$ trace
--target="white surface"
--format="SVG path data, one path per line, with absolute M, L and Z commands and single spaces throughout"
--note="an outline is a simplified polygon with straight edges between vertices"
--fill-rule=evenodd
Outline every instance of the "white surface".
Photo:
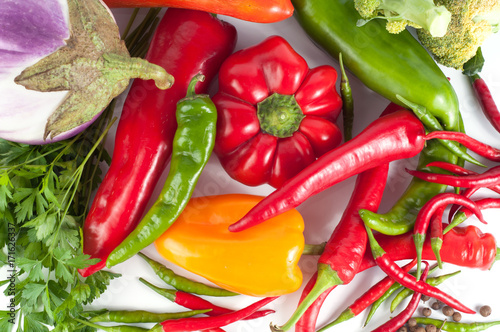
M 140 258 L 135 257 L 113 268 L 113 272 L 121 273 L 122 277 L 114 280 L 102 297 L 93 303 L 92 308 L 98 309 L 103 308 L 128 310 L 135 309 L 155 311 L 181 311 L 185 309 L 168 301 L 147 288 L 137 280 L 142 277 L 160 286 L 161 282 Z M 274 24 L 255 24 L 227 17 L 219 17 L 235 25 L 238 31 L 237 50 L 258 43 L 268 36 L 277 34 L 282 36 L 307 60 L 310 67 L 328 64 L 338 69 L 338 63 L 314 45 L 293 18 Z M 494 311 L 486 320 L 479 315 L 473 316 L 464 315 L 463 322 L 500 320 L 500 301 L 498 285 L 500 278 L 500 266 L 494 266 L 491 271 L 479 271 L 461 268 L 462 273 L 439 287 L 456 297 L 469 306 L 475 309 L 484 304 L 490 305 Z M 338 221 L 349 198 L 354 182 L 353 177 L 308 200 L 298 208 L 306 222 L 305 234 L 306 242 L 312 244 L 327 241 Z M 467 132 L 470 136 L 500 148 L 500 134 L 495 131 L 482 114 L 465 77 L 455 70 L 443 68 L 455 88 L 460 99 L 461 109 Z M 374 268 L 357 276 L 349 285 L 339 287 L 330 294 L 323 307 L 318 322 L 319 327 L 333 319 L 367 289 L 383 277 L 382 273 Z M 243 186 L 227 176 L 216 158 L 212 158 L 203 173 L 195 191 L 195 196 L 229 193 L 248 193 L 265 195 L 273 191 L 270 186 L 251 187 Z M 354 134 L 358 133 L 381 113 L 388 101 L 364 87 L 360 81 L 349 75 L 355 102 Z M 283 296 L 266 307 L 276 310 L 275 314 L 257 320 L 240 322 L 223 327 L 227 332 L 269 331 L 269 322 L 280 325 L 286 322 L 295 309 L 302 289 L 294 293 Z M 483 76 L 500 105 L 500 33 L 489 39 L 482 48 L 486 60 Z M 380 211 L 385 212 L 405 189 L 411 177 L 403 171 L 404 167 L 414 168 L 417 158 L 392 164 L 389 181 Z M 371 330 L 391 317 L 387 306 L 381 307 L 367 328 L 361 329 L 367 313 L 335 327 L 331 331 L 352 331 Z M 467 223 L 476 223 L 485 232 L 490 232 L 500 238 L 499 210 L 489 210 L 484 212 L 488 225 L 481 225 L 472 217 Z M 255 298 L 240 296 L 232 298 L 211 298 L 215 304 L 237 309 L 254 302 Z M 305 256 L 300 262 L 305 284 L 316 269 L 317 256 Z M 143 252 L 171 267 L 180 274 L 202 281 L 202 279 L 164 261 L 150 245 Z M 117 21 L 122 26 L 128 20 L 131 10 L 121 9 L 113 11 Z M 445 272 L 457 271 L 458 267 L 446 265 Z M 489 191 L 480 191 L 475 197 L 491 195 Z M 106 143 L 111 149 L 112 140 Z M 435 318 L 445 318 L 436 313 Z M 500 331 L 498 327 L 489 331 Z M 162 186 L 161 180 L 156 191 Z

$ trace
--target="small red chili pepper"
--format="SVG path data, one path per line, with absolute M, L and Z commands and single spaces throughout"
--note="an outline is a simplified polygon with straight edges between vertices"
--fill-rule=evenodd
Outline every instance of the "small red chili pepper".
M 361 209 L 376 211 L 381 201 L 387 180 L 389 165 L 383 164 L 358 175 L 353 193 L 341 219 L 326 245 L 323 252 L 318 261 L 318 274 L 314 287 L 300 303 L 298 307 L 286 323 L 281 326 L 271 326 L 272 331 L 286 331 L 293 327 L 311 304 L 325 291 L 335 285 L 348 284 L 355 276 L 363 258 L 366 249 L 367 239 L 363 221 L 357 212 Z
M 167 332 L 181 332 L 205 330 L 221 327 L 244 319 L 272 301 L 279 297 L 266 297 L 242 309 L 232 312 L 213 317 L 194 317 L 182 319 L 170 320 L 161 323 L 150 330 L 150 332 L 158 332 L 162 331 Z
M 406 308 L 399 314 L 380 326 L 373 330 L 372 332 L 392 332 L 396 331 L 406 323 L 412 316 L 415 312 L 418 307 L 422 294 L 418 292 L 414 292 L 412 297 Z M 426 265 L 422 275 L 419 281 L 421 282 L 425 282 L 428 274 L 429 268 L 429 264 L 426 262 L 424 262 Z
M 326 152 L 338 146 L 342 140 L 341 131 L 335 123 L 342 107 L 342 100 L 336 90 L 337 71 L 332 67 L 325 65 L 310 69 L 305 59 L 296 52 L 286 40 L 279 36 L 271 36 L 258 44 L 236 52 L 226 59 L 219 72 L 219 91 L 212 97 L 219 114 L 216 144 L 214 150 L 226 172 L 237 181 L 250 186 L 254 186 L 268 183 L 272 186 L 278 188 L 287 180 Z
M 476 95 L 482 110 L 486 117 L 495 129 L 500 133 L 500 112 L 486 83 L 484 79 L 479 76 L 479 74 L 474 74 L 476 75 L 469 76 L 471 83 Z
M 442 247 L 443 239 L 443 228 L 442 217 L 445 210 L 445 206 L 441 206 L 437 211 L 432 217 L 430 222 L 430 226 L 431 244 L 432 249 L 436 257 L 439 268 L 442 268 L 442 261 L 440 253 Z M 459 206 L 457 203 L 453 206 Z
M 87 276 L 103 268 L 109 255 L 134 229 L 141 219 L 156 185 L 166 166 L 172 151 L 173 139 L 177 126 L 175 114 L 177 101 L 186 96 L 188 84 L 194 76 L 200 73 L 206 77 L 205 81 L 198 84 L 196 91 L 200 93 L 208 90 L 208 86 L 226 57 L 233 51 L 236 41 L 236 31 L 235 27 L 216 18 L 211 13 L 184 9 L 168 8 L 154 33 L 146 59 L 165 68 L 175 77 L 175 84 L 168 90 L 151 89 L 150 82 L 138 79 L 134 80 L 126 99 L 117 129 L 112 161 L 109 169 L 100 185 L 83 226 L 83 252 L 94 258 L 100 258 L 100 262 L 79 271 L 82 276 Z
M 466 133 L 447 131 L 436 131 L 428 133 L 427 138 L 430 139 L 436 138 L 452 140 L 463 145 L 472 151 L 492 161 L 500 162 L 500 150 L 491 146 L 481 142 L 465 134 Z
M 493 186 L 500 185 L 500 166 L 495 166 L 480 174 L 475 174 L 459 176 L 442 174 L 431 173 L 415 170 L 406 169 L 407 172 L 413 176 L 429 182 L 444 184 L 455 187 L 478 188 L 492 187 Z
M 413 236 L 418 260 L 417 265 L 417 278 L 420 278 L 420 266 L 423 246 L 428 228 L 433 215 L 436 215 L 441 224 L 442 215 L 439 215 L 435 212 L 445 212 L 442 208 L 450 204 L 460 204 L 474 211 L 478 218 L 486 223 L 479 208 L 477 206 L 473 201 L 458 194 L 450 193 L 443 193 L 434 196 L 422 207 L 417 216 L 413 231 Z
M 419 280 L 409 274 L 404 272 L 391 258 L 382 248 L 377 242 L 370 228 L 366 227 L 370 245 L 374 259 L 377 265 L 388 275 L 403 286 L 411 289 L 412 290 L 434 298 L 443 302 L 456 310 L 466 313 L 472 314 L 476 312 L 467 307 L 449 295 L 443 292 L 437 288 Z

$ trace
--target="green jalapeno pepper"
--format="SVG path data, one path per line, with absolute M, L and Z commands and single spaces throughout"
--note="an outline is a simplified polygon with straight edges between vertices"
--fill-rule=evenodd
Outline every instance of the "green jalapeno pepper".
M 189 84 L 186 97 L 180 100 L 177 105 L 176 117 L 178 126 L 174 138 L 172 156 L 169 173 L 159 197 L 154 204 L 131 234 L 109 255 L 107 262 L 107 267 L 111 267 L 128 259 L 153 242 L 172 225 L 189 201 L 201 173 L 209 159 L 214 146 L 217 117 L 217 112 L 215 106 L 208 95 L 196 95 L 195 90 L 196 83 L 204 79 L 203 75 L 196 75 Z
M 210 311 L 210 310 L 194 310 L 182 312 L 168 313 L 157 313 L 141 310 L 125 311 L 127 310 L 107 311 L 101 314 L 90 319 L 90 322 L 105 322 L 128 323 L 159 323 L 166 320 L 171 319 L 176 319 L 190 317 Z
M 340 52 L 344 57 L 344 65 L 369 88 L 395 103 L 403 105 L 398 96 L 424 107 L 439 121 L 446 130 L 461 131 L 460 115 L 456 93 L 447 78 L 426 51 L 407 30 L 397 35 L 387 33 L 384 23 L 374 19 L 359 28 L 356 24 L 360 17 L 351 0 L 292 0 L 295 10 L 295 15 L 302 27 L 311 38 L 333 57 L 337 59 Z M 412 228 L 418 211 L 429 198 L 446 190 L 446 186 L 434 185 L 413 179 L 403 195 L 389 212 L 383 215 L 370 213 L 368 218 L 363 218 L 367 225 L 376 230 L 388 234 L 402 234 Z M 418 167 L 422 168 L 431 161 L 442 160 L 457 164 L 458 159 L 439 143 L 429 142 L 421 155 Z

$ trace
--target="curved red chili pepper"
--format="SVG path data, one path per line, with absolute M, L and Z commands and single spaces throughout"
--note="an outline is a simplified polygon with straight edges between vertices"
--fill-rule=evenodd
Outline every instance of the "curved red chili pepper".
M 474 90 L 482 110 L 485 115 L 494 128 L 500 133 L 500 112 L 490 91 L 487 85 L 485 80 L 478 75 L 480 74 L 476 74 L 469 77 Z
M 427 134 L 426 138 L 429 139 L 439 138 L 440 139 L 452 140 L 463 145 L 472 151 L 492 161 L 500 161 L 500 150 L 491 146 L 481 142 L 471 137 L 464 133 L 459 132 L 445 131 L 435 131 Z
M 430 182 L 443 184 L 455 187 L 478 188 L 491 187 L 500 185 L 500 166 L 495 166 L 480 174 L 475 174 L 459 176 L 442 174 L 431 173 L 415 170 L 405 169 L 408 173 L 423 180 Z
M 226 172 L 233 178 L 247 185 L 254 186 L 268 183 L 272 186 L 279 187 L 286 181 L 322 155 L 340 144 L 342 140 L 342 133 L 335 123 L 341 109 L 342 101 L 335 88 L 337 73 L 332 66 L 320 66 L 310 70 L 306 61 L 281 36 L 272 36 L 258 44 L 239 51 L 230 56 L 223 64 L 219 73 L 219 90 L 213 98 L 219 114 L 217 137 L 214 150 Z
M 418 292 L 414 292 L 410 301 L 405 309 L 399 314 L 380 326 L 373 330 L 373 332 L 392 332 L 396 331 L 406 323 L 411 317 L 415 312 L 419 305 L 420 300 L 422 294 Z M 429 271 L 429 266 L 427 262 L 424 262 L 426 266 L 421 277 L 419 281 L 425 282 Z
M 425 145 L 425 130 L 422 124 L 411 112 L 403 110 L 381 117 L 373 122 L 360 134 L 337 148 L 328 152 L 288 181 L 280 188 L 269 195 L 260 202 L 238 221 L 229 227 L 229 231 L 241 231 L 258 224 L 276 215 L 298 206 L 308 198 L 352 176 L 377 166 L 398 159 L 409 158 L 419 153 Z
M 443 233 L 447 233 L 451 229 L 464 221 L 474 214 L 473 211 L 466 208 L 460 208 L 455 214 L 452 220 L 449 224 L 445 229 Z M 500 208 L 500 199 L 496 198 L 486 198 L 484 199 L 476 200 L 475 202 L 478 207 L 482 210 L 492 208 Z
M 417 278 L 420 278 L 420 269 L 419 265 L 421 262 L 421 254 L 429 224 L 435 214 L 438 219 L 441 224 L 442 215 L 439 215 L 435 212 L 444 212 L 443 206 L 444 207 L 450 204 L 459 204 L 471 209 L 482 222 L 486 223 L 478 206 L 471 200 L 458 194 L 450 193 L 443 193 L 434 196 L 422 207 L 417 216 L 413 231 L 413 236 L 418 260 L 417 265 Z
M 197 92 L 207 91 L 209 85 L 225 58 L 231 54 L 236 42 L 236 30 L 233 26 L 214 17 L 209 13 L 193 10 L 170 8 L 165 13 L 155 32 L 146 59 L 167 69 L 176 78 L 173 87 L 163 91 L 152 88 L 151 83 L 138 79 L 134 80 L 126 99 L 117 129 L 112 162 L 98 190 L 83 227 L 83 252 L 94 258 L 101 258 L 100 262 L 79 271 L 82 276 L 87 276 L 104 267 L 110 252 L 118 246 L 136 226 L 141 219 L 155 186 L 164 170 L 171 153 L 173 137 L 177 126 L 175 114 L 177 101 L 184 97 L 191 78 L 200 73 L 207 78 L 197 85 Z
M 377 242 L 371 230 L 367 227 L 366 227 L 370 245 L 376 264 L 388 275 L 403 286 L 415 291 L 434 298 L 443 302 L 444 303 L 457 310 L 466 313 L 474 313 L 476 312 L 467 307 L 454 298 L 435 287 L 416 279 L 416 278 L 409 274 L 404 272 L 391 258 L 382 248 Z

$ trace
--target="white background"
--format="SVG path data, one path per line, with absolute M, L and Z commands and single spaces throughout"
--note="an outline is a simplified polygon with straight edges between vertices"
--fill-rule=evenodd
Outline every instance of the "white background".
M 92 309 L 106 308 L 120 310 L 140 309 L 159 312 L 180 311 L 186 310 L 166 300 L 137 281 L 142 277 L 158 285 L 163 285 L 141 258 L 134 257 L 110 270 L 123 276 L 113 281 L 108 290 L 92 305 Z M 478 315 L 464 315 L 463 322 L 500 320 L 500 294 L 498 284 L 500 280 L 500 266 L 495 266 L 489 271 L 479 271 L 447 265 L 442 273 L 459 270 L 463 271 L 439 287 L 473 309 L 485 304 L 491 305 L 493 314 L 486 319 Z M 271 35 L 281 35 L 307 60 L 310 67 L 328 64 L 338 69 L 338 63 L 312 43 L 293 17 L 281 22 L 272 24 L 257 24 L 223 16 L 218 17 L 236 25 L 238 33 L 237 50 L 256 44 Z M 349 199 L 354 183 L 353 177 L 313 197 L 298 207 L 305 221 L 305 234 L 306 243 L 314 244 L 326 241 L 335 227 Z M 467 132 L 470 136 L 500 148 L 500 134 L 495 131 L 483 116 L 465 76 L 455 70 L 442 67 L 443 71 L 450 78 L 460 100 L 460 106 Z M 349 285 L 338 287 L 330 294 L 323 307 L 318 322 L 319 327 L 335 318 L 362 293 L 384 276 L 381 272 L 374 268 L 357 276 Z M 230 193 L 247 193 L 265 195 L 273 191 L 270 186 L 248 187 L 238 183 L 227 176 L 216 158 L 212 157 L 200 178 L 195 192 L 196 196 Z M 355 104 L 354 136 L 358 133 L 379 115 L 389 102 L 370 90 L 349 73 Z M 283 296 L 266 307 L 276 310 L 276 313 L 257 320 L 235 323 L 223 328 L 228 332 L 269 331 L 269 322 L 280 325 L 286 322 L 295 309 L 302 289 L 292 294 Z M 490 38 L 483 46 L 483 52 L 486 62 L 482 75 L 500 106 L 500 33 Z M 409 175 L 404 172 L 404 167 L 415 168 L 417 158 L 391 163 L 391 172 L 380 211 L 385 212 L 401 194 L 410 180 Z M 331 331 L 352 331 L 371 330 L 386 321 L 390 316 L 388 304 L 379 309 L 372 321 L 365 329 L 361 328 L 367 313 L 362 313 L 356 318 L 332 328 Z M 485 232 L 492 233 L 500 239 L 500 210 L 485 210 L 484 215 L 489 224 L 483 226 L 473 217 L 466 222 L 476 224 Z M 257 300 L 246 295 L 230 298 L 210 298 L 214 303 L 236 309 L 241 308 Z M 305 284 L 316 269 L 317 256 L 304 256 L 300 262 Z M 143 250 L 147 255 L 164 263 L 180 274 L 202 281 L 206 281 L 167 262 L 151 246 Z M 124 27 L 132 11 L 127 8 L 112 11 L 120 27 Z M 473 197 L 478 198 L 494 195 L 488 191 L 481 191 Z M 111 152 L 113 144 L 113 130 L 107 145 Z M 443 319 L 443 315 L 437 312 L 433 317 Z M 125 96 L 120 96 L 119 107 L 123 101 Z M 217 90 L 215 81 L 211 92 Z M 494 328 L 489 331 L 500 331 L 500 327 Z M 163 184 L 159 181 L 157 193 Z M 480 159 L 489 166 L 494 164 Z M 469 164 L 468 168 L 479 170 Z

